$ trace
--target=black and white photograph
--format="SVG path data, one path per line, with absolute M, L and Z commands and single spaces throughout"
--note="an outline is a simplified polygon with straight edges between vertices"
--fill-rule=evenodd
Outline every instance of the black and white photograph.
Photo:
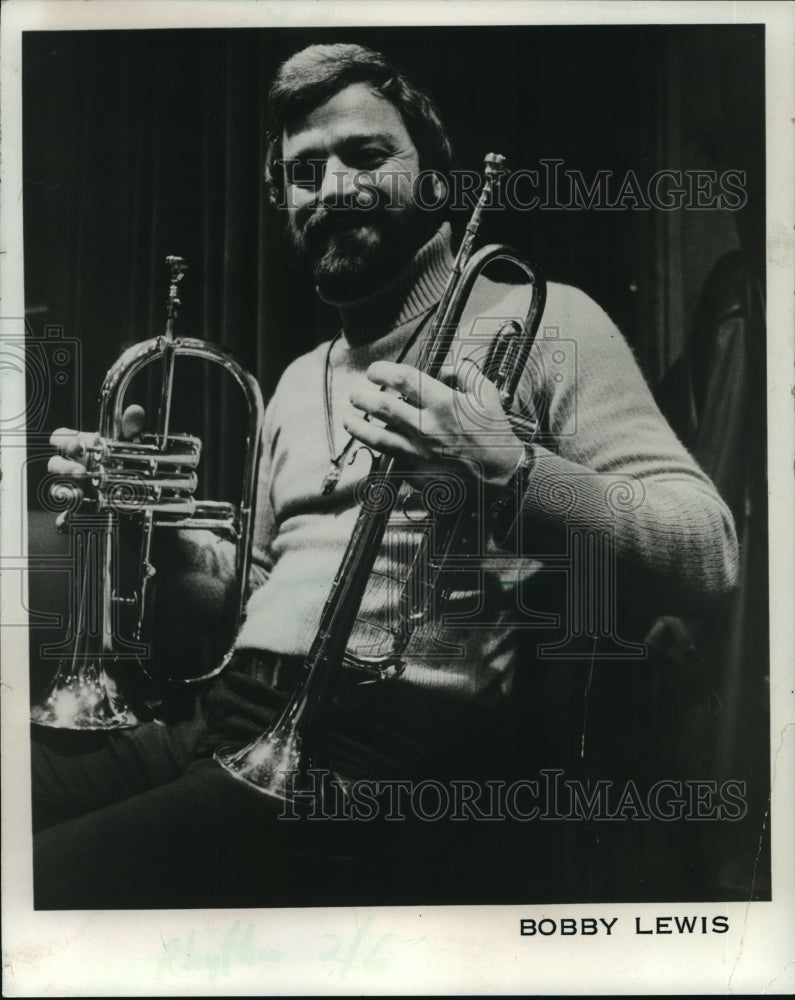
M 769 4 L 715 5 L 700 20 L 640 3 L 634 20 L 607 5 L 503 5 L 498 18 L 477 4 L 379 18 L 365 5 L 240 4 L 183 4 L 181 21 L 114 20 L 103 3 L 96 22 L 34 16 L 17 34 L 15 83 L 20 127 L 4 135 L 3 472 L 4 787 L 4 826 L 4 915 L 23 907 L 3 970 L 6 995 L 149 995 L 318 992 L 606 992 L 728 992 L 787 988 L 786 959 L 753 958 L 754 941 L 781 957 L 792 928 L 792 863 L 780 859 L 791 831 L 791 639 L 781 638 L 791 609 L 791 410 L 776 405 L 792 374 L 791 311 L 778 311 L 792 275 L 791 185 L 781 224 L 771 209 L 782 172 L 769 124 L 782 96 L 791 119 L 792 6 L 772 22 Z M 92 976 L 69 949 L 33 956 L 22 944 L 41 925 L 52 935 L 82 913 L 94 934 L 132 942 L 104 950 Z M 770 73 L 784 37 L 784 81 Z M 54 6 L 9 3 L 12 16 Z M 772 934 L 753 919 L 779 913 Z M 603 979 L 585 979 L 598 951 Z

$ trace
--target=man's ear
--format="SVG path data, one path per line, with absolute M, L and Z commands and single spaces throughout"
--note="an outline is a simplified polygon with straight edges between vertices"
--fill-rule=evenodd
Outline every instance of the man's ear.
M 268 201 L 269 205 L 273 208 L 278 209 L 282 200 L 281 195 L 282 185 L 278 184 L 274 175 L 274 165 L 270 162 L 266 162 L 263 171 L 263 179 L 266 189 Z

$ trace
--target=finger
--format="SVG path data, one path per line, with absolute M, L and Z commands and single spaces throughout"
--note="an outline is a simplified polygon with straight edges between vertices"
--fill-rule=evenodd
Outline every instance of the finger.
M 60 513 L 56 518 L 55 524 L 59 531 L 64 530 L 69 520 L 72 510 L 76 509 L 83 499 L 85 491 L 73 483 L 66 483 L 62 480 L 50 487 L 50 496 L 53 501 L 66 504 L 67 508 Z
M 401 457 L 417 457 L 417 452 L 407 439 L 394 431 L 369 422 L 356 414 L 352 413 L 345 417 L 344 425 L 349 434 L 375 451 Z
M 484 383 L 492 384 L 483 373 L 477 362 L 472 358 L 467 356 L 460 359 L 455 367 L 455 372 L 458 385 L 461 391 L 467 392 L 481 390 Z
M 127 407 L 122 415 L 121 422 L 121 435 L 123 440 L 130 440 L 134 439 L 140 435 L 144 426 L 145 420 L 145 411 L 139 404 L 132 404 Z
M 437 379 L 449 388 L 455 389 L 458 387 L 456 369 L 454 365 L 450 363 L 444 363 Z
M 55 475 L 70 477 L 85 477 L 87 474 L 87 468 L 79 462 L 57 455 L 50 458 L 48 462 L 48 472 Z
M 454 363 L 445 363 L 439 375 L 439 381 L 450 387 L 462 392 L 477 391 L 483 383 L 489 381 L 476 361 L 470 357 L 458 358 Z
M 455 377 L 459 390 L 467 396 L 476 409 L 492 412 L 494 416 L 502 413 L 502 406 L 498 390 L 492 381 L 485 374 L 475 359 L 467 356 L 460 359 L 455 366 Z
M 350 394 L 350 402 L 359 410 L 390 425 L 394 430 L 415 432 L 419 430 L 420 410 L 406 402 L 402 398 L 376 389 L 366 382 L 355 385 Z
M 57 448 L 60 454 L 69 458 L 82 459 L 90 448 L 98 447 L 99 441 L 99 435 L 95 432 L 81 432 L 68 428 L 59 428 L 51 435 L 50 444 Z
M 72 439 L 76 439 L 79 433 L 77 430 L 65 427 L 60 427 L 53 432 L 49 440 L 50 445 L 57 448 L 61 451 L 65 450 L 66 444 Z
M 384 361 L 378 361 L 370 365 L 366 373 L 367 377 L 376 384 L 393 389 L 405 398 L 409 403 L 419 407 L 425 407 L 441 401 L 447 397 L 449 390 L 443 384 L 409 365 Z

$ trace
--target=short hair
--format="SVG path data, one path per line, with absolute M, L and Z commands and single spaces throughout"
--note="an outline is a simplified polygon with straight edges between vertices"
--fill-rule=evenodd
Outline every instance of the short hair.
M 283 132 L 304 115 L 349 85 L 362 82 L 367 83 L 396 108 L 418 153 L 421 170 L 434 170 L 447 178 L 452 162 L 452 147 L 434 102 L 381 53 L 357 44 L 339 43 L 312 45 L 294 54 L 281 65 L 271 86 L 268 97 L 269 117 L 265 166 L 265 178 L 271 203 L 276 203 L 282 191 L 283 173 L 275 167 L 281 157 Z

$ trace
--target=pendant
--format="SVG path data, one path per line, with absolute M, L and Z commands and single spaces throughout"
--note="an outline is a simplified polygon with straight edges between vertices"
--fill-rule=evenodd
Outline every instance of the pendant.
M 321 494 L 324 496 L 329 495 L 336 487 L 340 477 L 340 468 L 338 463 L 332 460 L 332 466 L 325 478 L 322 485 Z

